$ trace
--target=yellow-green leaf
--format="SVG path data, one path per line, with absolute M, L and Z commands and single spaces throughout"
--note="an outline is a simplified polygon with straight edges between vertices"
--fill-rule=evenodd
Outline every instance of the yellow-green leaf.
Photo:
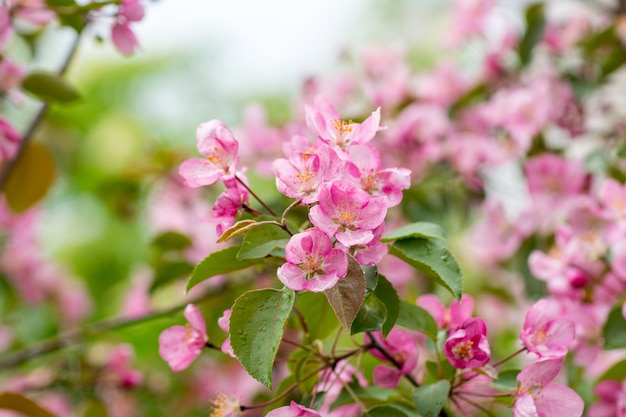
M 247 219 L 248 220 L 242 220 L 236 223 L 224 231 L 220 237 L 217 240 L 218 243 L 225 242 L 237 236 L 244 234 L 253 229 L 259 224 L 256 221 Z
M 33 71 L 22 82 L 22 88 L 27 91 L 35 95 L 44 101 L 51 102 L 62 102 L 64 103 L 74 101 L 80 98 L 80 94 L 58 74 L 42 71 Z
M 52 184 L 56 173 L 55 163 L 52 155 L 46 147 L 38 143 L 30 143 L 27 144 L 22 153 L 12 168 L 2 189 L 5 195 L 9 207 L 15 212 L 19 213 L 24 211 L 44 197 Z
M 55 415 L 38 404 L 34 401 L 18 393 L 10 392 L 3 392 L 0 396 L 0 409 L 9 410 L 14 411 L 28 417 L 55 417 Z

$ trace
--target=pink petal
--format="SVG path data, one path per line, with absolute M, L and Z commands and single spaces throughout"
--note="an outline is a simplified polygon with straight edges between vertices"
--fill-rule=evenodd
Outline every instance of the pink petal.
M 535 396 L 535 405 L 540 416 L 561 417 L 579 417 L 583 414 L 584 404 L 580 396 L 570 388 L 561 384 L 553 383 L 548 385 Z
M 403 373 L 400 370 L 383 365 L 379 365 L 374 369 L 373 374 L 374 384 L 381 387 L 386 388 L 396 388 Z
M 113 43 L 118 50 L 123 54 L 127 56 L 132 55 L 135 50 L 139 45 L 136 37 L 132 31 L 126 23 L 117 23 L 112 27 L 111 38 Z
M 159 354 L 169 365 L 173 371 L 177 372 L 185 369 L 198 357 L 203 348 L 196 345 L 190 345 L 186 343 L 189 329 L 183 326 L 174 326 L 163 331 L 159 337 Z
M 213 165 L 209 163 L 206 159 L 196 158 L 191 158 L 182 163 L 179 168 L 179 173 L 184 179 L 184 184 L 189 188 L 193 188 L 212 184 L 219 180 L 224 173 Z
M 184 316 L 194 329 L 201 333 L 208 341 L 208 336 L 206 332 L 206 327 L 205 320 L 201 312 L 192 304 L 188 304 L 184 311 Z

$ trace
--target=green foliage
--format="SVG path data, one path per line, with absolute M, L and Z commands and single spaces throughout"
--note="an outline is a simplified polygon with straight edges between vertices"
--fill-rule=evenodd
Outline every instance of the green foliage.
M 416 222 L 396 229 L 388 233 L 379 240 L 385 242 L 409 238 L 418 238 L 446 240 L 445 234 L 442 228 L 438 224 L 427 222 Z
M 623 381 L 626 377 L 626 359 L 623 359 L 612 366 L 599 377 L 596 383 L 606 380 L 610 380 Z
M 166 232 L 162 233 L 155 237 L 152 244 L 159 249 L 164 251 L 173 250 L 180 250 L 185 249 L 192 245 L 192 241 L 187 236 L 177 232 L 171 231 Z
M 400 301 L 399 306 L 399 312 L 396 324 L 405 327 L 409 329 L 418 331 L 426 335 L 434 341 L 437 340 L 438 327 L 433 317 L 425 310 L 417 305 L 411 304 L 405 301 Z
M 34 71 L 24 78 L 22 82 L 22 88 L 27 91 L 33 94 L 42 100 L 48 102 L 57 102 L 66 103 L 74 101 L 80 98 L 80 94 L 60 76 L 54 73 L 39 71 Z
M 354 402 L 354 397 L 356 396 L 362 404 L 369 408 L 388 405 L 389 403 L 401 402 L 398 396 L 398 392 L 395 390 L 383 388 L 375 386 L 361 387 L 358 382 L 354 380 L 348 384 L 348 388 L 344 388 L 331 406 L 331 410 L 332 410 L 343 405 L 349 404 Z
M 351 334 L 353 334 L 370 331 L 382 331 L 384 338 L 388 335 L 395 323 L 399 312 L 399 305 L 400 301 L 398 295 L 390 282 L 383 275 L 377 275 L 377 279 L 369 281 L 376 284 L 372 289 L 368 283 L 365 299 L 351 327 Z
M 241 247 L 237 255 L 237 259 L 244 260 L 261 258 L 273 254 L 274 251 L 284 249 L 290 237 L 288 233 L 283 229 L 271 224 L 263 224 L 250 230 L 244 237 Z
M 418 388 L 413 392 L 413 399 L 418 412 L 423 417 L 438 417 L 446 402 L 450 391 L 450 382 L 447 380 L 442 380 L 429 385 L 425 385 Z
M 9 173 L 2 190 L 9 206 L 15 213 L 20 213 L 25 211 L 44 197 L 53 183 L 56 175 L 56 169 L 54 160 L 49 150 L 44 146 L 35 142 L 30 142 L 26 146 Z
M 346 276 L 338 281 L 336 285 L 324 292 L 328 301 L 332 307 L 338 320 L 345 329 L 350 329 L 354 321 L 365 298 L 366 286 L 366 282 L 364 273 L 359 264 L 353 257 L 348 256 L 348 271 Z
M 223 232 L 221 236 L 217 240 L 218 243 L 222 243 L 241 235 L 245 234 L 258 226 L 258 222 L 254 220 L 245 219 L 237 222 Z
M 216 276 L 244 269 L 263 262 L 262 260 L 254 259 L 245 259 L 241 260 L 237 258 L 237 254 L 240 250 L 240 246 L 232 246 L 220 251 L 215 252 L 211 254 L 197 265 L 193 270 L 187 282 L 186 291 L 188 291 L 199 283 Z
M 542 3 L 534 3 L 527 7 L 525 14 L 526 30 L 519 44 L 518 51 L 518 55 L 522 66 L 526 66 L 532 60 L 532 53 L 535 47 L 540 41 L 543 35 L 545 28 L 546 22 L 544 14 L 544 7 Z
M 304 318 L 306 321 L 309 335 L 312 340 L 322 340 L 336 331 L 340 324 L 332 308 L 323 293 L 302 292 L 297 295 L 296 306 L 301 312 L 314 312 L 314 314 L 307 314 Z
M 622 307 L 618 306 L 611 311 L 603 329 L 604 347 L 606 349 L 618 349 L 626 347 L 626 319 L 624 319 L 622 312 Z
M 246 292 L 238 298 L 233 306 L 230 321 L 230 335 L 232 348 L 238 359 L 250 375 L 269 388 L 272 388 L 272 370 L 277 351 L 282 338 L 286 322 L 292 310 L 295 299 L 295 291 L 286 288 L 280 291 L 272 289 L 256 290 Z
M 379 406 L 371 409 L 361 415 L 361 417 L 410 417 L 405 412 L 399 409 L 392 406 Z
M 395 241 L 389 248 L 389 253 L 403 260 L 440 284 L 450 291 L 454 297 L 460 300 L 462 293 L 462 276 L 461 271 L 455 259 L 445 246 L 438 240 L 419 238 L 409 238 Z

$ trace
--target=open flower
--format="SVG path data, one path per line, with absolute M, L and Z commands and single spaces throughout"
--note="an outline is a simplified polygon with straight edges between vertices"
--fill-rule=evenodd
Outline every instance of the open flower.
M 528 350 L 535 353 L 541 357 L 558 356 L 563 356 L 567 353 L 568 347 L 574 340 L 575 334 L 575 327 L 572 321 L 560 317 L 559 305 L 554 301 L 543 299 L 535 303 L 531 309 L 527 312 L 524 324 L 524 328 L 520 335 L 521 339 Z
M 513 417 L 540 417 L 544 416 L 557 417 L 581 417 L 584 407 L 584 403 L 578 394 L 570 388 L 564 385 L 551 382 L 560 372 L 564 357 L 558 358 L 543 358 L 530 364 L 517 375 L 518 386 L 513 411 Z
M 213 184 L 219 180 L 226 180 L 234 178 L 238 161 L 238 143 L 231 131 L 220 121 L 214 120 L 198 125 L 196 135 L 197 149 L 207 158 L 192 158 L 185 161 L 179 166 L 179 173 L 184 179 L 185 185 L 190 188 Z
M 343 152 L 350 145 L 369 142 L 375 135 L 379 129 L 380 117 L 380 108 L 375 111 L 361 124 L 343 120 L 334 107 L 325 97 L 319 95 L 314 98 L 313 107 L 305 105 L 305 111 L 307 127 L 324 142 Z
M 349 181 L 339 180 L 324 185 L 319 192 L 319 204 L 310 209 L 309 216 L 312 223 L 318 228 L 330 236 L 335 238 L 345 246 L 365 245 L 374 239 L 373 231 L 383 223 L 387 210 L 386 202 L 384 197 L 375 197 L 371 196 L 357 185 Z
M 400 368 L 383 365 L 379 365 L 374 369 L 373 374 L 374 383 L 378 386 L 385 388 L 395 388 L 398 384 L 401 376 L 410 374 L 417 366 L 419 356 L 419 352 L 415 339 L 408 333 L 394 327 L 388 335 L 386 339 L 383 340 L 380 332 L 373 333 L 373 337 L 377 340 L 377 343 L 383 346 L 386 350 L 394 359 Z M 374 356 L 382 360 L 389 361 L 389 358 L 376 349 L 371 349 L 370 353 Z
M 479 318 L 469 318 L 449 336 L 444 345 L 444 353 L 449 362 L 457 369 L 474 368 L 478 368 L 486 364 L 490 358 L 490 348 L 486 334 L 486 326 L 483 320 Z
M 314 292 L 323 291 L 335 285 L 339 279 L 347 274 L 348 263 L 346 254 L 339 249 L 333 248 L 331 238 L 318 229 L 313 228 L 292 236 L 285 249 L 287 262 L 280 267 L 277 272 L 278 278 L 288 287 L 294 290 L 308 290 Z
M 208 340 L 204 318 L 199 310 L 193 304 L 188 304 L 184 311 L 184 315 L 188 322 L 186 326 L 174 326 L 163 331 L 159 337 L 159 354 L 169 365 L 173 371 L 180 371 L 185 369 L 199 356 Z

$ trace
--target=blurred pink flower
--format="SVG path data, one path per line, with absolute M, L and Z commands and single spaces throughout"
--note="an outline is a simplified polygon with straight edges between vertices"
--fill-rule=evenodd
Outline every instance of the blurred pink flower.
M 395 388 L 398 384 L 400 379 L 403 375 L 407 375 L 414 371 L 418 363 L 419 353 L 415 339 L 408 333 L 397 328 L 393 328 L 384 340 L 379 332 L 373 333 L 373 336 L 376 340 L 378 344 L 382 345 L 385 349 L 395 360 L 400 365 L 400 369 L 380 364 L 374 369 L 373 374 L 374 383 L 378 386 L 385 388 Z M 389 361 L 388 357 L 375 348 L 369 350 L 372 355 L 384 361 Z
M 524 324 L 524 328 L 520 335 L 525 347 L 530 351 L 542 357 L 547 357 L 564 356 L 567 352 L 569 346 L 574 341 L 575 333 L 574 323 L 570 320 L 562 318 L 561 309 L 559 303 L 554 300 L 546 299 L 542 299 L 535 303 L 527 313 Z
M 463 294 L 460 301 L 454 300 L 451 302 L 449 307 L 445 307 L 436 295 L 432 294 L 426 294 L 419 297 L 416 301 L 416 305 L 426 310 L 432 315 L 440 329 L 448 329 L 454 331 L 463 324 L 466 320 L 470 318 L 474 309 L 474 301 L 473 297 L 467 294 Z
M 0 161 L 11 159 L 16 155 L 18 148 L 20 140 L 20 135 L 10 123 L 4 119 L 5 118 L 0 117 Z
M 122 0 L 115 19 L 115 23 L 112 28 L 111 39 L 116 48 L 124 55 L 132 55 L 133 53 L 139 45 L 137 38 L 130 28 L 130 23 L 140 21 L 144 15 L 144 8 L 139 0 Z
M 188 322 L 186 326 L 174 326 L 163 331 L 159 337 L 159 354 L 169 365 L 173 371 L 180 371 L 185 369 L 199 356 L 208 340 L 204 318 L 199 310 L 193 304 L 188 304 L 184 311 L 184 315 Z

